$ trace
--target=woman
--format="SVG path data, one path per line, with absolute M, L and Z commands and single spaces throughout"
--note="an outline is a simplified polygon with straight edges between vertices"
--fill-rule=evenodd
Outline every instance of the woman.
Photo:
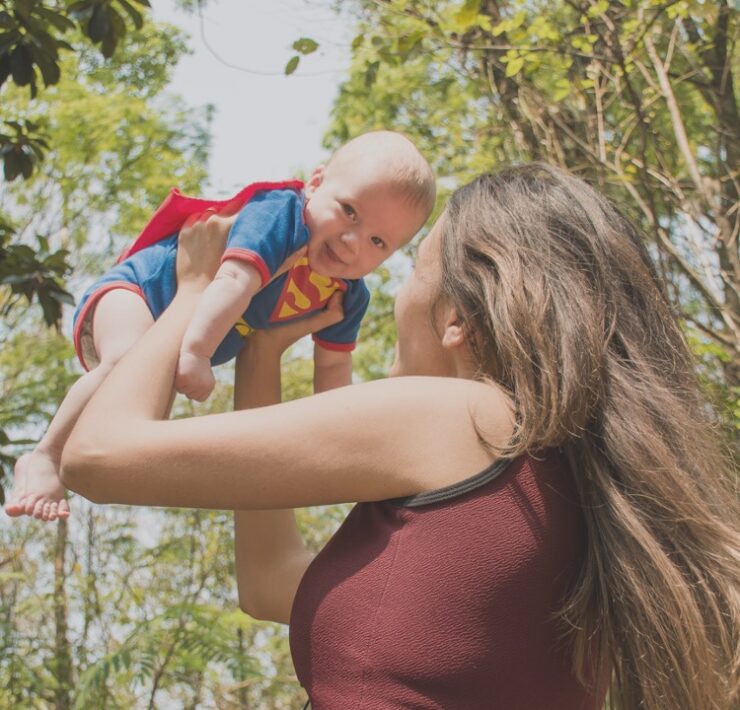
M 738 639 L 738 541 L 736 504 L 728 482 L 728 467 L 710 433 L 688 350 L 638 234 L 610 203 L 580 180 L 548 166 L 534 165 L 483 176 L 457 192 L 421 247 L 413 274 L 396 300 L 398 343 L 392 378 L 275 406 L 186 420 L 160 421 L 168 407 L 180 339 L 197 299 L 218 265 L 218 241 L 184 235 L 176 300 L 143 341 L 119 364 L 84 412 L 63 454 L 64 483 L 96 502 L 270 510 L 237 514 L 237 545 L 241 604 L 257 616 L 290 622 L 295 666 L 315 708 L 418 708 L 594 709 L 602 706 L 607 683 L 616 708 L 729 709 L 737 699 Z M 360 501 L 324 550 L 311 563 L 286 508 L 344 501 Z M 276 400 L 280 343 L 258 338 L 237 368 L 256 383 L 248 407 Z M 217 216 L 193 228 L 201 235 L 221 235 L 226 225 Z

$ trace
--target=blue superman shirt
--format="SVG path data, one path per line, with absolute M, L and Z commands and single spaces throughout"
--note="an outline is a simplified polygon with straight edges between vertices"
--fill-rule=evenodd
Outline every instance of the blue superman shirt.
M 307 244 L 310 236 L 303 218 L 304 195 L 302 191 L 291 189 L 271 189 L 256 192 L 240 211 L 230 231 L 223 259 L 238 259 L 254 265 L 262 277 L 263 287 L 253 298 L 243 316 L 228 333 L 213 355 L 212 364 L 217 365 L 234 358 L 244 346 L 245 338 L 254 329 L 272 328 L 286 321 L 305 317 L 323 308 L 333 293 L 343 291 L 344 319 L 338 323 L 314 334 L 315 342 L 328 350 L 354 350 L 361 322 L 369 302 L 369 292 L 363 280 L 347 280 L 323 276 L 311 270 L 305 257 L 301 258 L 287 272 L 272 278 L 289 257 Z M 89 323 L 95 304 L 104 293 L 115 288 L 125 288 L 141 295 L 156 320 L 173 299 L 176 291 L 176 264 L 177 234 L 173 234 L 132 253 L 96 281 L 83 295 L 74 315 L 74 341 L 78 356 L 86 368 L 93 366 Z

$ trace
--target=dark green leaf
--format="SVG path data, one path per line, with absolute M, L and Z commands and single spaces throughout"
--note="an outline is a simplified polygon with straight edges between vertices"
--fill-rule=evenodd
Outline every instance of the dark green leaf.
M 35 47 L 41 49 L 50 56 L 55 58 L 58 56 L 57 47 L 57 40 L 44 30 L 41 30 L 32 36 L 28 35 L 32 43 L 30 47 L 32 49 Z
M 55 10 L 42 7 L 38 7 L 36 11 L 39 16 L 44 19 L 57 29 L 58 31 L 63 32 L 74 29 L 75 25 L 68 17 Z
M 56 61 L 52 58 L 48 56 L 42 51 L 32 47 L 32 53 L 36 63 L 39 67 L 45 86 L 49 86 L 58 83 L 60 76 L 60 69 Z
M 96 5 L 93 12 L 87 27 L 87 36 L 94 42 L 101 42 L 111 33 L 111 20 L 109 14 L 109 7 L 102 5 Z
M 20 154 L 21 170 L 22 175 L 26 180 L 32 175 L 33 169 L 33 161 L 31 157 L 24 152 Z
M 297 54 L 290 59 L 286 65 L 285 70 L 285 74 L 289 75 L 295 72 L 299 64 L 300 58 Z
M 144 21 L 143 19 L 143 15 L 126 0 L 118 0 L 119 3 L 130 17 L 134 24 L 137 29 L 142 29 Z
M 101 49 L 103 56 L 107 59 L 111 57 L 114 53 L 117 45 L 117 40 L 116 36 L 112 33 L 108 34 L 102 42 Z
M 11 152 L 4 155 L 4 177 L 9 182 L 15 179 L 21 172 L 21 165 L 16 152 Z
M 6 80 L 11 72 L 11 61 L 9 55 L 5 54 L 5 55 L 0 56 L 0 87 Z
M 9 55 L 11 50 L 18 41 L 18 37 L 17 33 L 5 33 L 0 36 L 0 56 Z
M 31 54 L 29 50 L 25 45 L 19 44 L 13 51 L 10 58 L 11 62 L 11 72 L 14 82 L 19 86 L 25 86 L 31 83 L 34 77 L 34 72 Z

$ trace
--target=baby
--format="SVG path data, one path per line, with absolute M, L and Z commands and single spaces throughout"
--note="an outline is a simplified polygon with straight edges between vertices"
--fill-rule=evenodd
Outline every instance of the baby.
M 202 296 L 182 341 L 174 387 L 192 399 L 205 400 L 215 385 L 211 367 L 236 357 L 252 329 L 270 328 L 322 309 L 335 291 L 343 291 L 344 320 L 314 335 L 314 391 L 319 392 L 351 383 L 351 354 L 370 295 L 362 279 L 417 234 L 432 211 L 436 188 L 430 166 L 406 137 L 386 130 L 363 134 L 338 149 L 326 165 L 315 169 L 306 183 L 263 183 L 248 187 L 234 198 L 240 208 L 232 219 L 221 267 Z M 16 465 L 13 490 L 5 507 L 9 516 L 31 515 L 48 521 L 70 515 L 58 473 L 62 449 L 81 411 L 112 367 L 164 311 L 176 292 L 175 263 L 178 231 L 189 217 L 213 209 L 216 203 L 184 197 L 175 192 L 163 205 L 121 261 L 84 293 L 74 317 L 74 342 L 79 359 L 88 372 L 72 386 L 35 451 L 20 457 Z

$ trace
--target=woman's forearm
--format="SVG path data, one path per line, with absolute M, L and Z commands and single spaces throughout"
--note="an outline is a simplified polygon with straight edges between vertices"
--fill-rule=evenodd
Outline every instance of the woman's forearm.
M 294 512 L 290 510 L 266 510 L 262 511 L 235 511 L 235 558 L 239 603 L 242 610 L 257 618 L 287 623 L 297 587 L 312 557 L 305 546 L 297 528 Z M 257 334 L 250 341 L 237 360 L 234 400 L 235 409 L 255 408 L 277 403 L 281 400 L 280 351 L 265 347 Z

